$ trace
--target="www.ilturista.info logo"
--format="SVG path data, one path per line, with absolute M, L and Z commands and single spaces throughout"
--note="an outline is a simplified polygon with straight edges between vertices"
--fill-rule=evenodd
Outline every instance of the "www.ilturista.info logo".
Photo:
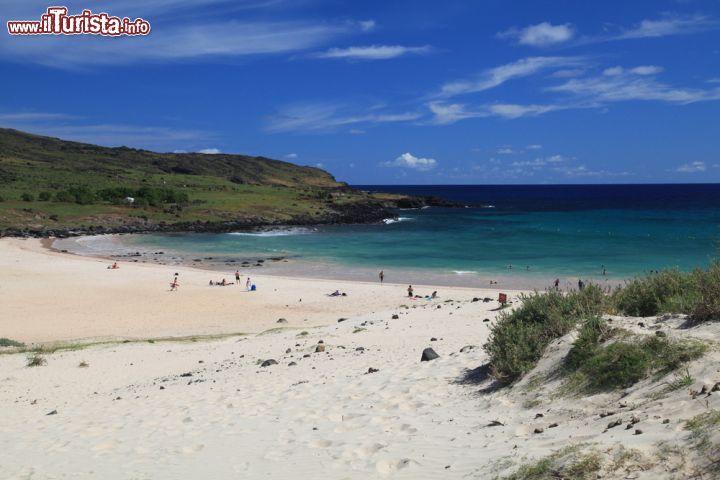
M 93 13 L 86 8 L 80 15 L 68 15 L 67 7 L 56 6 L 48 8 L 39 21 L 7 21 L 8 33 L 12 35 L 73 35 L 86 34 L 107 36 L 138 35 L 149 35 L 151 28 L 150 23 L 142 18 L 131 20 L 126 17 L 122 18 L 102 13 Z

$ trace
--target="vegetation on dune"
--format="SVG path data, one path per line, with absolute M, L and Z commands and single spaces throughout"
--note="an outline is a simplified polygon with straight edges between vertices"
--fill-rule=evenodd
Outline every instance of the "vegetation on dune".
M 27 367 L 33 367 L 42 366 L 46 364 L 47 362 L 45 358 L 41 354 L 37 353 L 33 353 L 28 356 L 27 361 Z
M 695 275 L 674 270 L 666 270 L 655 274 L 651 274 L 633 280 L 614 292 L 613 301 L 619 312 L 626 315 L 642 317 L 652 316 L 664 313 L 689 313 L 695 303 L 696 285 Z
M 642 277 L 630 281 L 613 293 L 611 304 L 622 314 L 642 317 L 653 316 L 665 313 L 679 313 L 691 315 L 694 321 L 699 322 L 720 320 L 720 263 L 715 262 L 707 269 L 697 269 L 691 272 L 681 272 L 677 270 L 667 270 Z
M 572 292 L 566 295 L 558 292 L 538 293 L 522 297 L 522 305 L 513 311 L 501 313 L 497 322 L 492 326 L 488 341 L 483 347 L 490 356 L 492 373 L 495 378 L 508 382 L 516 380 L 532 369 L 542 356 L 547 346 L 554 340 L 570 332 L 581 319 L 599 315 L 603 312 L 604 295 L 599 287 L 590 285 L 584 289 Z
M 686 422 L 685 428 L 690 431 L 690 435 L 689 439 L 693 446 L 704 458 L 706 463 L 703 467 L 707 472 L 716 475 L 720 473 L 720 439 L 718 433 L 720 430 L 720 411 L 714 409 L 707 412 L 697 415 Z
M 527 464 L 521 465 L 515 473 L 503 478 L 507 480 L 547 480 L 562 479 L 587 480 L 597 478 L 597 473 L 602 469 L 602 461 L 600 455 L 595 452 L 584 453 L 579 451 L 581 446 L 572 446 L 555 452 L 548 456 Z
M 585 321 L 580 328 L 578 336 L 565 360 L 565 373 L 569 378 L 566 385 L 572 390 L 591 393 L 629 387 L 653 374 L 661 376 L 676 370 L 683 365 L 702 356 L 708 348 L 705 344 L 695 341 L 685 340 L 681 341 L 655 335 L 636 336 L 619 329 L 612 329 L 604 319 L 592 318 Z
M 550 343 L 580 326 L 577 338 L 565 361 L 565 373 L 570 375 L 572 385 L 588 391 L 598 391 L 629 386 L 653 373 L 665 374 L 702 355 L 707 347 L 697 342 L 683 342 L 656 336 L 634 336 L 622 331 L 614 330 L 600 317 L 604 314 L 615 313 L 634 316 L 653 316 L 665 313 L 681 313 L 689 315 L 690 321 L 696 323 L 720 320 L 720 263 L 714 263 L 708 268 L 686 273 L 672 269 L 631 280 L 608 296 L 600 288 L 590 285 L 582 290 L 567 293 L 551 292 L 522 297 L 522 305 L 510 312 L 503 312 L 491 329 L 489 339 L 484 348 L 490 357 L 491 374 L 499 381 L 510 382 L 518 380 L 535 367 Z
M 109 148 L 33 135 L 7 129 L 0 129 L 0 200 L 0 232 L 12 230 L 86 229 L 91 226 L 106 228 L 129 226 L 140 229 L 152 225 L 231 222 L 240 220 L 255 224 L 294 222 L 328 222 L 338 218 L 352 218 L 352 212 L 362 207 L 376 216 L 382 216 L 385 206 L 393 206 L 408 196 L 386 194 L 371 194 L 353 190 L 323 170 L 265 158 L 240 155 L 220 155 L 159 153 L 123 147 Z

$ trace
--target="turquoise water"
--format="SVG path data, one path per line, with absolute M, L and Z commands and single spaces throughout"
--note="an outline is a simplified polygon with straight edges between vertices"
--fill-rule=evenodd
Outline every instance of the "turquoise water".
M 600 275 L 604 266 L 609 277 L 625 278 L 651 270 L 674 267 L 686 270 L 707 265 L 717 255 L 720 236 L 720 189 L 716 186 L 638 186 L 550 187 L 371 187 L 377 189 L 427 194 L 431 193 L 463 201 L 472 207 L 455 209 L 438 208 L 398 211 L 399 220 L 384 224 L 291 228 L 252 233 L 147 235 L 126 237 L 125 243 L 149 248 L 170 250 L 191 255 L 238 257 L 253 255 L 267 257 L 282 255 L 288 258 L 355 268 L 384 269 L 417 269 L 459 274 L 488 273 L 576 277 Z

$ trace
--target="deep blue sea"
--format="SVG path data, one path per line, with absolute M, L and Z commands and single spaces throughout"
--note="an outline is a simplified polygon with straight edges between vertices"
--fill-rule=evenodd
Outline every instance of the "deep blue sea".
M 651 270 L 674 267 L 686 270 L 707 265 L 717 256 L 720 237 L 720 185 L 690 185 L 448 186 L 356 186 L 365 190 L 437 196 L 467 204 L 468 208 L 433 208 L 397 211 L 398 219 L 375 225 L 328 226 L 280 229 L 256 233 L 159 235 L 130 236 L 125 241 L 133 245 L 201 255 L 285 255 L 292 259 L 341 268 L 423 270 L 459 275 L 540 275 L 544 277 L 597 277 L 605 267 L 608 278 L 626 278 Z

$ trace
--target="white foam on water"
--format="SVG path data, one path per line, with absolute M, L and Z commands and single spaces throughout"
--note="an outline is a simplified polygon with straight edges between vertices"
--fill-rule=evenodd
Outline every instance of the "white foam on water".
M 456 270 L 455 270 L 452 272 L 458 275 L 467 275 L 476 274 L 479 272 L 475 271 Z
M 412 221 L 413 219 L 414 218 L 406 217 L 398 217 L 397 219 L 391 218 L 384 219 L 383 222 L 386 224 L 390 224 L 407 221 Z
M 296 228 L 288 228 L 256 232 L 232 232 L 227 235 L 239 236 L 260 237 L 274 237 L 281 236 L 302 235 L 313 234 L 316 230 L 308 228 L 298 227 Z

